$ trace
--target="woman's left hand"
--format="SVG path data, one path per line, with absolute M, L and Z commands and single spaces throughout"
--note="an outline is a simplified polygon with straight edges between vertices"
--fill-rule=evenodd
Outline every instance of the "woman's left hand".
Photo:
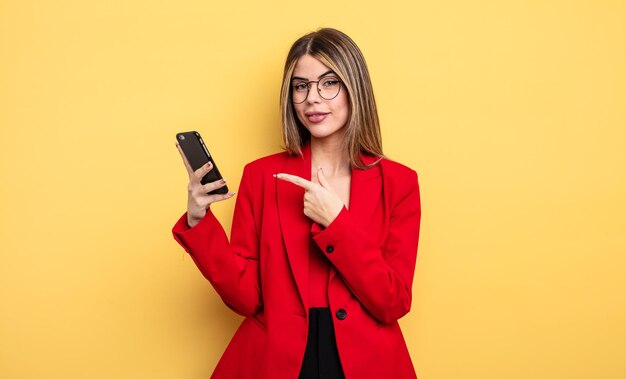
M 318 183 L 311 182 L 298 176 L 282 173 L 274 174 L 276 178 L 295 184 L 305 189 L 304 202 L 304 214 L 316 223 L 326 227 L 338 216 L 344 206 L 343 202 L 331 187 L 320 168 L 318 168 L 317 173 Z

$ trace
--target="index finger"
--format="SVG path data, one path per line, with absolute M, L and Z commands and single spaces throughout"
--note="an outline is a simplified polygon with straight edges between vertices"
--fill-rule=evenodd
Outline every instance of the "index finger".
M 193 171 L 188 161 L 181 148 L 179 144 L 177 142 L 176 146 L 180 154 L 189 176 L 191 176 L 193 175 Z
M 298 176 L 283 173 L 279 173 L 274 175 L 277 178 L 286 181 L 290 182 L 303 188 L 306 190 L 311 190 L 315 184 L 311 182 Z

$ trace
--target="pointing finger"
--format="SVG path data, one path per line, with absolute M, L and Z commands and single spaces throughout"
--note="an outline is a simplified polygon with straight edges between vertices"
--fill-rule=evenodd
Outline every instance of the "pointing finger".
M 306 190 L 310 190 L 314 187 L 314 183 L 300 177 L 293 175 L 281 173 L 277 174 L 273 176 L 284 181 L 290 182 L 303 188 Z

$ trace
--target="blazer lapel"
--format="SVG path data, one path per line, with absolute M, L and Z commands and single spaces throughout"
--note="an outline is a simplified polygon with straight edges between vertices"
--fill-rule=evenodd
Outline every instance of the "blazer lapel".
M 312 222 L 303 214 L 303 205 L 304 189 L 291 183 L 277 179 L 277 205 L 281 229 L 286 251 L 293 276 L 305 310 L 305 315 L 308 308 L 308 270 L 310 231 Z M 310 145 L 306 144 L 302 148 L 303 156 L 292 156 L 288 157 L 281 172 L 299 176 L 307 180 L 311 180 L 311 168 Z
M 281 229 L 286 251 L 293 276 L 306 313 L 308 306 L 308 283 L 309 247 L 312 221 L 303 214 L 303 205 L 304 189 L 291 183 L 277 179 L 277 205 Z M 371 168 L 366 170 L 352 168 L 351 176 L 349 213 L 356 227 L 367 230 L 374 212 L 381 199 L 382 181 L 380 163 Z M 310 144 L 302 146 L 302 156 L 294 156 L 288 157 L 281 172 L 299 176 L 311 181 L 311 167 Z M 366 165 L 374 162 L 376 158 L 362 154 L 361 159 Z M 337 273 L 331 267 L 330 281 Z
M 349 211 L 352 217 L 351 218 L 356 225 L 365 230 L 370 223 L 374 211 L 381 199 L 382 178 L 379 163 L 373 167 L 366 170 L 353 168 L 351 174 L 350 197 L 350 202 Z M 366 164 L 370 164 L 374 162 L 376 158 L 361 154 L 361 160 Z
M 382 181 L 380 163 L 366 170 L 352 168 L 350 190 L 350 201 L 349 208 L 350 218 L 356 227 L 367 232 L 371 224 L 374 211 L 381 201 Z M 361 154 L 361 158 L 362 162 L 368 165 L 376 161 L 377 158 Z M 332 266 L 329 280 L 332 280 L 336 274 L 336 270 Z M 372 229 L 372 233 L 377 232 Z

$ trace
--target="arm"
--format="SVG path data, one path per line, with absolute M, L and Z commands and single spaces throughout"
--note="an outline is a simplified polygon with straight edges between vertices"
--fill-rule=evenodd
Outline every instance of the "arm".
M 259 252 L 257 231 L 254 215 L 252 194 L 250 186 L 250 177 L 248 166 L 245 166 L 235 206 L 230 243 L 223 228 L 209 208 L 206 214 L 198 224 L 191 228 L 187 225 L 187 214 L 183 215 L 175 225 L 172 231 L 174 237 L 179 243 L 190 255 L 202 273 L 211 283 L 226 305 L 237 313 L 246 316 L 255 314 L 262 306 L 261 294 L 259 280 Z
M 417 174 L 412 170 L 396 199 L 390 206 L 391 213 L 387 237 L 382 247 L 367 233 L 356 226 L 345 206 L 328 227 L 322 230 L 319 226 L 313 228 L 314 239 L 323 253 L 330 244 L 334 248 L 332 252 L 325 254 L 340 274 L 351 291 L 372 316 L 383 323 L 391 323 L 410 311 L 412 292 L 412 284 L 416 260 L 419 235 L 421 211 Z

